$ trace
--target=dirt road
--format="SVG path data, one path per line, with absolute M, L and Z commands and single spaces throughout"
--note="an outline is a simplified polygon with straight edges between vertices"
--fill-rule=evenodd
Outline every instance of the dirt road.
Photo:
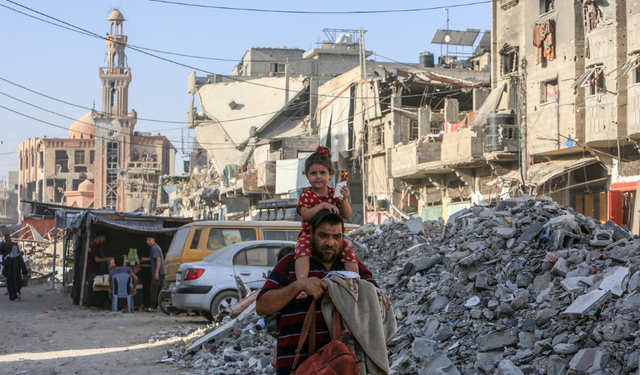
M 150 342 L 150 338 L 162 331 L 181 332 L 187 327 L 206 328 L 203 318 L 192 316 L 171 317 L 164 314 L 139 312 L 127 314 L 82 309 L 75 305 L 70 297 L 63 297 L 59 290 L 51 291 L 51 284 L 45 285 L 31 285 L 23 290 L 21 302 L 11 302 L 5 294 L 6 288 L 0 288 L 0 374 L 174 374 L 178 372 L 172 365 L 156 363 L 175 343 L 176 337 Z

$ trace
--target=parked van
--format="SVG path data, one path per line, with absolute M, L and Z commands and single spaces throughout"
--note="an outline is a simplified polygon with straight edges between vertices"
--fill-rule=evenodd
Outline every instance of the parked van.
M 184 225 L 176 233 L 165 257 L 165 281 L 168 285 L 175 282 L 177 268 L 183 263 L 200 261 L 217 250 L 234 243 L 259 240 L 296 241 L 301 228 L 301 221 L 201 221 Z M 345 231 L 356 229 L 358 225 L 345 223 Z

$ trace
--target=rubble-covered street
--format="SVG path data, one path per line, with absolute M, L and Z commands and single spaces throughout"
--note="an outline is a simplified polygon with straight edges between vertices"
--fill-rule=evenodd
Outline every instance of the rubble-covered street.
M 0 298 L 0 318 L 2 322 L 0 332 L 0 374 L 36 374 L 40 375 L 69 374 L 174 374 L 174 369 L 158 362 L 159 358 L 175 345 L 176 340 L 207 326 L 201 317 L 180 315 L 174 318 L 157 312 L 153 314 L 141 312 L 131 314 L 115 313 L 103 310 L 89 310 L 73 305 L 73 300 L 62 295 L 59 289 L 51 291 L 51 284 L 30 285 L 22 290 L 22 301 L 12 303 L 6 295 Z M 7 290 L 1 287 L 0 296 Z
M 632 373 L 637 371 L 640 354 L 638 322 L 640 318 L 640 239 L 612 223 L 602 224 L 548 200 L 526 197 L 504 200 L 491 207 L 474 207 L 460 211 L 449 218 L 448 223 L 411 221 L 386 222 L 378 226 L 369 224 L 350 234 L 359 257 L 374 273 L 385 292 L 392 300 L 398 322 L 398 334 L 389 348 L 392 374 L 561 374 Z M 258 319 L 251 307 L 237 319 L 224 321 L 220 327 L 210 329 L 207 336 L 198 338 L 199 333 L 185 346 L 178 345 L 162 360 L 184 374 L 266 374 L 272 371 L 269 364 L 274 340 L 256 326 Z

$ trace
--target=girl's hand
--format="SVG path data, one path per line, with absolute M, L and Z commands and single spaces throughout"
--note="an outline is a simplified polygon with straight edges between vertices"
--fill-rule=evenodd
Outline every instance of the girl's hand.
M 350 193 L 349 189 L 346 185 L 342 187 L 340 191 L 344 199 L 347 199 L 349 197 Z
M 325 209 L 326 209 L 330 210 L 333 213 L 339 214 L 339 210 L 336 206 L 326 202 L 324 202 L 320 205 Z

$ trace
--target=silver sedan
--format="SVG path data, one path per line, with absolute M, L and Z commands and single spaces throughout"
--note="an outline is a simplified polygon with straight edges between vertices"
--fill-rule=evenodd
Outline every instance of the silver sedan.
M 243 282 L 247 289 L 254 290 L 261 288 L 265 282 L 265 278 L 277 263 L 277 254 L 284 245 L 291 245 L 295 246 L 295 242 L 281 241 L 249 241 L 226 246 L 198 262 L 181 264 L 177 270 L 175 287 L 171 291 L 172 305 L 180 309 L 200 311 L 203 316 L 210 320 L 223 309 L 233 305 L 238 301 L 238 292 L 234 276 L 238 276 Z

